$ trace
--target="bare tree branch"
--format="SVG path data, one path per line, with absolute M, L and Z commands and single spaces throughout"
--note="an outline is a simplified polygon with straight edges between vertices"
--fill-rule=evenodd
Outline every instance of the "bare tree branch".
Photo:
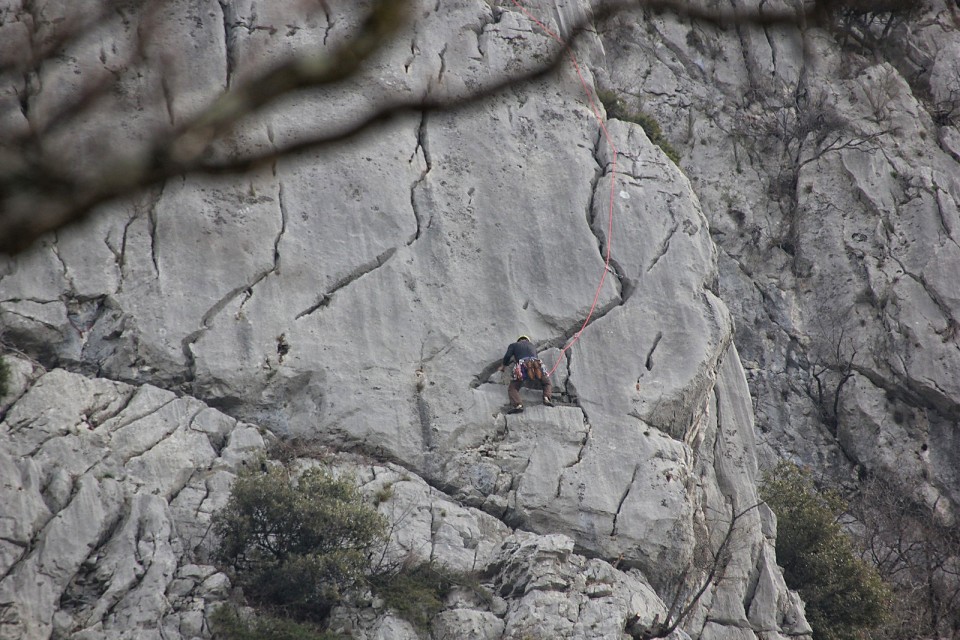
M 242 173 L 287 155 L 342 142 L 366 130 L 414 111 L 438 111 L 462 108 L 506 88 L 530 82 L 551 73 L 564 58 L 568 48 L 593 22 L 624 12 L 640 10 L 666 12 L 689 20 L 726 28 L 737 24 L 758 27 L 793 26 L 801 29 L 829 18 L 834 7 L 823 0 L 805 4 L 806 11 L 794 9 L 710 10 L 677 0 L 617 0 L 597 3 L 592 14 L 573 24 L 546 60 L 523 72 L 509 74 L 465 95 L 437 97 L 428 94 L 378 104 L 343 130 L 309 138 L 272 150 L 224 160 L 212 160 L 214 147 L 228 137 L 240 121 L 258 113 L 293 91 L 342 83 L 355 78 L 370 57 L 397 36 L 412 10 L 412 0 L 374 0 L 364 22 L 347 42 L 333 51 L 294 57 L 226 92 L 195 117 L 171 131 L 160 132 L 147 142 L 133 160 L 98 159 L 104 166 L 93 179 L 66 165 L 54 150 L 43 145 L 50 133 L 96 108 L 109 83 L 96 83 L 85 88 L 74 103 L 61 106 L 49 128 L 38 128 L 26 137 L 4 139 L 0 131 L 0 253 L 13 253 L 23 250 L 42 234 L 86 217 L 93 209 L 105 203 L 134 194 L 177 175 Z M 52 59 L 66 45 L 83 37 L 85 30 L 95 28 L 96 21 L 81 20 L 39 44 L 23 64 L 30 68 L 42 60 Z M 120 9 L 111 0 L 99 17 Z
M 690 595 L 683 597 L 686 591 L 687 579 L 691 567 L 686 567 L 679 578 L 676 591 L 663 621 L 656 616 L 650 625 L 639 625 L 639 615 L 627 621 L 626 630 L 635 640 L 651 640 L 655 638 L 665 638 L 675 631 L 684 620 L 693 612 L 708 589 L 716 584 L 722 579 L 730 559 L 731 548 L 738 521 L 744 516 L 764 503 L 758 502 L 732 515 L 723 539 L 711 556 L 710 563 L 706 574 L 694 588 Z
M 95 207 L 110 200 L 139 191 L 173 176 L 197 171 L 210 151 L 211 144 L 226 135 L 240 118 L 257 112 L 286 94 L 302 88 L 332 84 L 353 76 L 364 62 L 397 32 L 404 23 L 409 1 L 376 0 L 358 33 L 333 52 L 295 57 L 225 93 L 199 115 L 170 134 L 158 135 L 136 162 L 125 161 L 112 167 L 108 162 L 96 182 L 74 176 L 67 168 L 51 163 L 42 152 L 42 139 L 29 137 L 30 145 L 21 145 L 19 161 L 0 164 L 0 252 L 14 253 L 25 248 L 40 235 L 85 217 Z M 65 108 L 64 114 L 72 117 L 88 106 L 103 90 L 94 86 L 77 105 Z M 11 143 L 0 142 L 0 152 Z

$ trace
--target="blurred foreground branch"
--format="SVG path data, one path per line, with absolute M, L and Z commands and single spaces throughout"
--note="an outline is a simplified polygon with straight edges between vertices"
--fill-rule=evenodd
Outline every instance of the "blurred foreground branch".
M 163 71 L 164 55 L 149 55 L 148 35 L 158 17 L 161 2 L 147 2 L 136 33 L 138 42 L 124 64 L 110 69 L 101 44 L 100 58 L 109 73 L 84 82 L 75 95 L 52 107 L 46 120 L 29 114 L 32 84 L 40 84 L 41 70 L 69 59 L 68 52 L 106 17 L 117 13 L 126 22 L 137 20 L 136 10 L 111 1 L 104 5 L 104 11 L 69 22 L 44 21 L 36 14 L 21 22 L 30 30 L 28 51 L 18 61 L 0 53 L 0 81 L 13 88 L 0 103 L 0 253 L 17 253 L 44 234 L 84 218 L 99 205 L 138 193 L 178 175 L 244 173 L 288 155 L 343 142 L 373 127 L 412 112 L 451 110 L 473 104 L 508 87 L 524 84 L 551 73 L 566 59 L 569 46 L 597 20 L 630 10 L 662 11 L 725 29 L 735 25 L 805 27 L 822 21 L 848 5 L 859 10 L 866 0 L 828 3 L 823 0 L 805 4 L 805 10 L 780 10 L 718 11 L 703 9 L 679 0 L 621 0 L 596 4 L 592 14 L 567 29 L 567 44 L 556 42 L 550 54 L 520 71 L 507 72 L 459 95 L 435 95 L 429 89 L 418 95 L 386 97 L 358 114 L 351 125 L 262 151 L 247 149 L 223 158 L 222 148 L 241 123 L 293 92 L 311 88 L 348 86 L 364 69 L 372 56 L 397 39 L 417 8 L 412 0 L 374 0 L 352 35 L 337 47 L 290 56 L 269 70 L 226 90 L 205 108 L 178 125 L 159 127 L 118 122 L 115 126 L 141 127 L 133 153 L 108 153 L 103 157 L 78 157 L 58 135 L 65 130 L 83 127 L 113 93 L 120 93 L 123 74 L 143 78 L 145 64 L 160 66 L 164 100 L 172 101 Z M 16 119 L 2 111 L 20 109 L 26 128 L 7 125 Z M 917 0 L 882 0 L 885 9 L 887 4 L 915 5 Z

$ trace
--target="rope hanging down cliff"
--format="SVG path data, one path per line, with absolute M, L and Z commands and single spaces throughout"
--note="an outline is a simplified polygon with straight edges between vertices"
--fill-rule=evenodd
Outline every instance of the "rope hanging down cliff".
M 561 350 L 560 356 L 547 374 L 552 375 L 557 368 L 564 355 L 580 338 L 581 334 L 591 320 L 596 308 L 607 275 L 610 271 L 610 267 L 616 174 L 618 151 L 611 138 L 597 104 L 596 97 L 585 79 L 578 61 L 571 47 L 565 40 L 530 13 L 518 0 L 512 0 L 513 4 L 532 22 L 538 26 L 542 31 L 565 48 L 586 95 L 589 106 L 600 126 L 605 139 L 611 150 L 610 189 L 608 207 L 608 217 L 605 259 L 604 267 L 589 311 L 580 328 Z

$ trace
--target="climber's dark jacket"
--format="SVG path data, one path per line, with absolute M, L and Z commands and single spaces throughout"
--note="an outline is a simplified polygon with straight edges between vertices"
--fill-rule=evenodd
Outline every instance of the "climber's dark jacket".
M 505 367 L 509 365 L 513 357 L 518 362 L 525 358 L 537 358 L 537 349 L 532 342 L 528 340 L 523 340 L 510 344 L 503 359 L 502 363 Z

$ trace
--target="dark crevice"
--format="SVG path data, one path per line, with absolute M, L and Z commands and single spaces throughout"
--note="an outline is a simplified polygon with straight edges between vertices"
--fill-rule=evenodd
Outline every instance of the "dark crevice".
M 111 434 L 134 423 L 145 419 L 157 413 L 178 399 L 177 397 L 173 397 L 157 405 L 150 408 L 144 412 L 133 415 L 111 428 Z M 123 410 L 126 410 L 129 405 L 140 394 L 138 392 L 131 395 L 130 400 Z M 117 416 L 121 415 L 118 412 Z
M 42 543 L 50 527 L 61 521 L 58 516 L 69 508 L 76 498 L 79 492 L 79 484 L 80 478 L 72 478 L 73 484 L 70 495 L 66 503 L 55 513 L 51 513 L 49 518 L 38 524 L 31 535 L 31 539 L 26 545 L 23 552 L 15 561 L 11 562 L 8 568 L 0 577 L 0 585 L 24 562 L 28 560 Z
M 672 239 L 680 227 L 678 222 L 669 231 L 666 238 L 661 243 L 657 255 L 655 255 L 650 265 L 647 267 L 646 272 L 649 273 L 654 269 L 660 260 L 669 250 L 670 244 Z
M 193 382 L 196 378 L 196 359 L 192 347 L 208 328 L 205 327 L 200 329 L 196 330 L 185 336 L 181 342 L 181 349 L 184 359 L 184 365 L 186 369 L 185 382 Z
M 420 121 L 417 131 L 417 145 L 409 160 L 411 164 L 417 160 L 418 152 L 422 154 L 425 165 L 424 169 L 413 183 L 410 190 L 410 201 L 416 224 L 416 230 L 406 244 L 410 246 L 421 237 L 424 225 L 417 199 L 417 193 L 432 168 L 432 162 L 428 143 L 427 120 L 428 116 L 426 112 L 422 112 Z
M 58 605 L 60 609 L 70 609 L 73 604 L 86 602 L 92 604 L 100 600 L 110 585 L 104 578 L 98 578 L 96 570 L 104 548 L 117 534 L 125 520 L 129 507 L 129 499 L 115 513 L 109 514 L 102 524 L 100 534 L 96 542 L 92 544 L 78 571 L 66 586 L 61 594 Z
M 160 277 L 159 260 L 158 253 L 159 253 L 158 230 L 157 232 L 158 222 L 157 209 L 162 198 L 165 188 L 165 184 L 161 184 L 154 198 L 150 204 L 147 211 L 150 237 L 151 257 L 157 279 Z
M 161 445 L 181 429 L 181 423 L 175 422 L 172 427 L 168 427 L 153 443 L 138 451 L 132 452 L 127 456 L 122 459 L 122 464 L 126 467 L 132 461 L 142 457 L 155 448 Z M 153 413 L 155 413 L 163 407 L 161 406 Z M 166 403 L 164 406 L 171 403 Z
M 23 90 L 21 91 L 16 88 L 14 90 L 17 96 L 19 108 L 25 120 L 29 123 L 30 117 L 30 107 L 29 103 L 30 93 L 30 74 L 23 74 Z
M 324 32 L 322 44 L 326 47 L 331 31 L 334 27 L 335 22 L 332 17 L 326 0 L 320 0 L 320 5 L 323 11 L 326 24 Z
M 281 270 L 281 261 L 280 246 L 288 225 L 288 213 L 286 207 L 284 186 L 282 181 L 278 181 L 278 208 L 280 216 L 280 228 L 274 240 L 273 249 L 273 266 L 269 269 L 262 271 L 248 284 L 233 290 L 238 297 L 242 293 L 243 297 L 239 305 L 240 311 L 250 299 L 256 286 L 271 274 L 279 274 Z M 274 164 L 274 175 L 276 175 L 276 164 Z
M 130 227 L 136 219 L 137 216 L 135 212 L 134 215 L 130 216 L 124 225 L 120 241 L 120 248 L 116 249 L 107 243 L 114 255 L 116 264 L 119 274 L 120 283 L 118 285 L 117 292 L 122 291 L 122 282 L 123 272 L 126 262 L 126 253 L 129 231 Z
M 653 365 L 653 355 L 663 337 L 663 333 L 660 330 L 655 337 L 652 345 L 649 351 L 645 360 L 645 367 L 647 371 L 652 371 Z
M 161 89 L 167 114 L 171 127 L 176 125 L 175 119 L 174 98 L 165 74 L 161 74 L 160 81 Z
M 152 450 L 161 445 L 172 437 L 176 432 L 180 430 L 180 423 L 176 422 L 172 427 L 168 427 L 155 441 L 139 451 L 131 451 L 130 454 L 122 459 L 123 466 L 129 465 L 131 461 L 144 456 Z M 156 409 L 155 413 L 170 403 L 169 402 Z
M 756 597 L 762 571 L 760 564 L 763 560 L 763 553 L 756 553 L 754 557 L 754 562 L 749 575 L 744 595 L 743 603 L 744 611 L 749 615 L 751 608 Z
M 410 55 L 404 64 L 404 69 L 405 73 L 409 73 L 411 67 L 417 56 L 418 50 L 416 43 L 416 39 L 415 38 L 411 40 L 410 47 Z
M 235 72 L 236 56 L 234 49 L 235 43 L 235 38 L 233 30 L 233 9 L 231 4 L 224 1 L 220 0 L 220 5 L 223 24 L 225 53 L 225 87 L 229 90 Z
M 770 50 L 771 64 L 769 72 L 771 76 L 775 76 L 777 67 L 777 55 L 773 37 L 772 37 L 768 27 L 764 26 L 762 29 L 763 34 L 766 39 L 768 46 Z M 760 10 L 762 14 L 762 10 L 763 2 L 761 1 Z
M 120 406 L 116 408 L 111 415 L 98 416 L 96 421 L 90 419 L 91 428 L 95 429 L 106 422 L 121 415 L 129 408 L 132 402 L 137 395 L 137 387 L 131 387 L 124 390 L 118 389 L 118 392 L 125 395 Z
M 568 468 L 578 465 L 582 462 L 588 443 L 592 434 L 592 426 L 584 415 L 584 425 L 586 428 L 585 432 L 580 444 L 580 449 L 579 449 L 576 462 L 572 463 Z
M 957 325 L 949 305 L 928 283 L 924 275 L 918 276 L 911 272 L 903 262 L 895 256 L 890 256 L 903 270 L 904 274 L 919 285 L 938 309 L 945 319 L 947 326 L 942 330 L 936 333 L 944 333 L 950 331 L 950 328 Z
M 60 265 L 63 277 L 69 291 L 76 291 L 76 287 L 71 276 L 67 265 L 60 252 L 59 243 L 59 236 L 56 231 L 52 234 L 52 238 L 49 245 L 51 251 L 56 258 Z
M 59 332 L 61 327 L 45 321 L 8 308 L 3 312 L 20 317 L 30 322 L 34 322 L 54 331 Z M 49 304 L 54 302 L 58 304 L 63 304 L 59 301 L 47 301 L 40 304 Z M 15 299 L 4 302 L 19 302 L 20 300 Z
M 616 277 L 618 293 L 621 298 L 621 304 L 625 303 L 627 296 L 626 288 L 632 291 L 632 284 L 628 282 L 621 268 L 613 258 L 608 243 L 609 239 L 595 228 L 598 223 L 595 212 L 597 194 L 601 179 L 606 176 L 610 176 L 611 181 L 614 177 L 609 171 L 609 167 L 604 167 L 600 158 L 600 149 L 605 139 L 602 128 L 598 127 L 597 134 L 594 144 L 593 157 L 596 166 L 593 177 L 591 180 L 590 199 L 587 204 L 586 217 L 588 228 L 595 237 L 597 241 L 601 259 L 603 259 L 605 264 L 609 263 L 609 269 Z M 608 251 L 611 255 L 610 260 L 607 260 Z
M 436 544 L 435 536 L 436 534 L 438 525 L 436 515 L 436 505 L 432 503 L 430 505 L 430 544 L 429 563 L 435 562 Z
M 325 293 L 320 295 L 319 299 L 316 303 L 300 312 L 295 317 L 297 320 L 310 315 L 319 310 L 328 306 L 332 301 L 333 296 L 342 289 L 352 284 L 362 277 L 379 268 L 386 264 L 396 252 L 397 248 L 390 248 L 372 260 L 357 268 L 339 280 Z
M 868 380 L 873 386 L 884 391 L 888 396 L 898 398 L 908 405 L 921 410 L 930 411 L 951 421 L 960 420 L 960 405 L 952 400 L 948 394 L 938 388 L 934 391 L 924 388 L 906 376 L 906 364 L 901 358 L 901 364 L 904 368 L 905 375 L 901 379 L 899 385 L 876 372 L 858 365 L 852 365 L 850 369 Z
M 204 432 L 211 447 L 214 451 L 217 458 L 221 458 L 224 450 L 229 444 L 232 432 L 226 434 L 219 432 L 208 432 L 204 431 Z
M 107 309 L 106 301 L 107 295 L 91 296 L 83 296 L 75 295 L 70 297 L 65 296 L 63 301 L 65 306 L 67 320 L 81 337 L 85 336 L 97 323 L 104 315 Z
M 201 470 L 197 468 L 194 468 L 184 483 L 178 486 L 172 487 L 170 495 L 165 499 L 168 505 L 172 504 L 179 496 L 182 491 L 188 487 Z
M 442 83 L 446 69 L 446 63 L 445 56 L 447 49 L 448 45 L 444 44 L 438 55 L 440 60 L 440 68 L 438 74 L 438 83 Z
M 716 415 L 716 424 L 717 426 L 713 444 L 713 457 L 712 464 L 714 468 L 714 472 L 718 479 L 722 477 L 720 471 L 716 466 L 718 460 L 722 460 L 722 453 L 720 449 L 724 420 L 721 404 L 716 388 L 715 387 L 712 393 L 715 405 Z
M 274 262 L 272 271 L 265 273 L 252 284 L 251 288 L 271 273 L 279 273 L 281 265 L 280 244 L 287 228 L 288 216 L 286 209 L 284 186 L 282 181 L 278 181 L 278 204 L 281 221 L 280 229 L 274 241 L 274 252 L 273 256 Z M 276 164 L 274 164 L 274 175 L 276 175 Z
M 639 465 L 635 465 L 631 479 L 619 501 L 616 513 L 614 515 L 612 529 L 610 534 L 611 538 L 617 535 L 617 529 L 618 519 L 623 506 L 635 482 L 637 474 L 639 470 Z
M 589 417 L 579 401 L 579 396 L 575 385 L 572 380 L 572 355 L 569 349 L 564 353 L 566 370 L 565 387 L 565 400 L 577 406 L 584 415 L 584 421 L 589 422 Z
M 256 277 L 252 283 L 246 283 L 233 289 L 219 299 L 204 315 L 201 320 L 201 327 L 185 336 L 181 342 L 181 347 L 185 360 L 185 365 L 188 371 L 187 376 L 187 381 L 193 381 L 195 377 L 195 358 L 192 347 L 205 332 L 209 330 L 214 319 L 229 303 L 240 295 L 250 290 L 273 270 L 272 269 L 263 272 Z

